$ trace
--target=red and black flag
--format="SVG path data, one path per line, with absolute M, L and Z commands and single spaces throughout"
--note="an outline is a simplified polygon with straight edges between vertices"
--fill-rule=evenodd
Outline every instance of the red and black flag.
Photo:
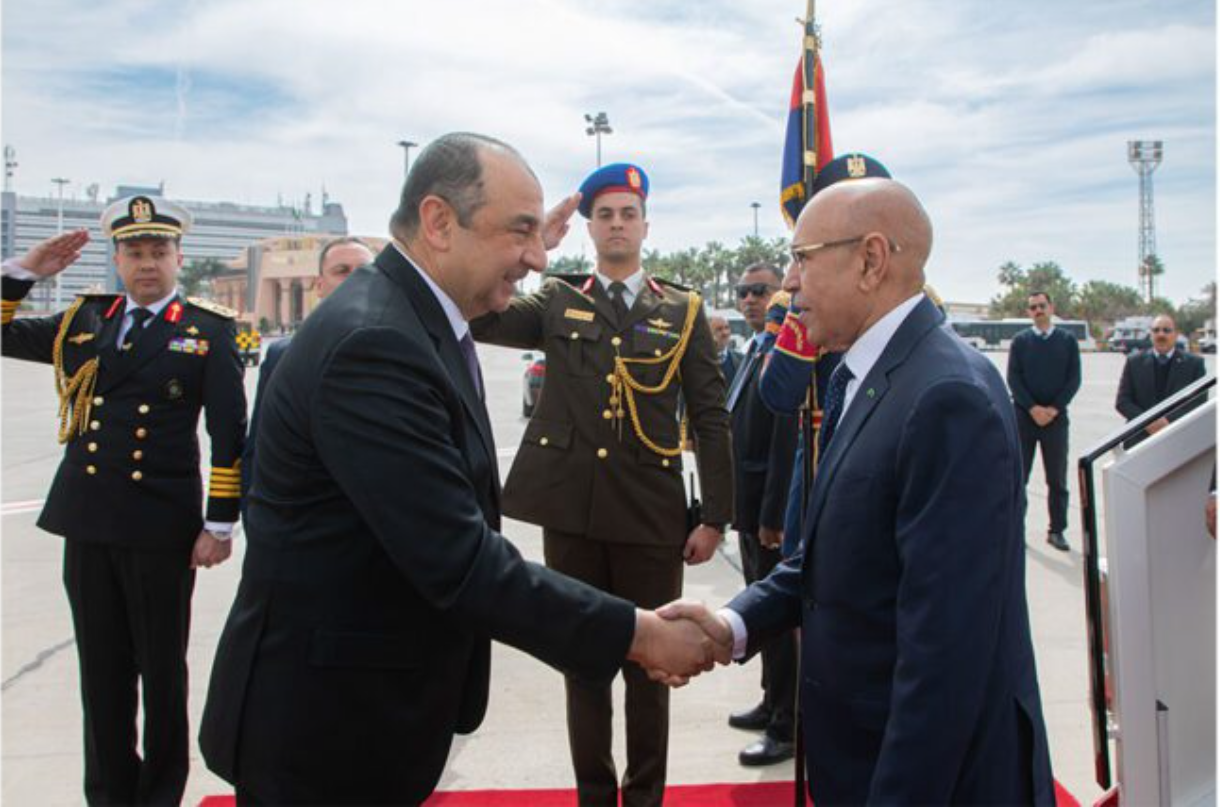
M 783 215 L 789 226 L 793 227 L 800 212 L 810 195 L 811 187 L 817 172 L 834 157 L 819 41 L 813 16 L 812 3 L 805 24 L 802 56 L 794 77 L 782 163 L 781 184 L 781 206 Z

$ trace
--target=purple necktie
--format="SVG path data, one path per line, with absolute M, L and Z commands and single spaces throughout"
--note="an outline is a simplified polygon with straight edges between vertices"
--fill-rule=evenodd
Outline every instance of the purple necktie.
M 483 381 L 475 344 L 469 330 L 459 342 L 460 347 L 465 360 L 470 377 L 473 382 L 478 397 L 482 400 L 484 396 Z

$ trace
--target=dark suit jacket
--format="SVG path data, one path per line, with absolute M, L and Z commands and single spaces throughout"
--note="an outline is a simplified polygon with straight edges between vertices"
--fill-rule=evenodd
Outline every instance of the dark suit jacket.
M 824 458 L 811 495 L 802 552 L 729 603 L 746 621 L 751 653 L 769 637 L 802 625 L 802 704 L 811 793 L 816 804 L 1053 804 L 1054 795 L 1025 599 L 1022 471 L 1015 417 L 1003 382 L 990 362 L 955 336 L 930 300 L 923 300 L 901 325 L 848 407 Z
M 260 366 L 255 396 L 249 421 L 249 428 L 242 457 L 242 491 L 243 499 L 247 496 L 253 481 L 256 465 L 256 443 L 262 403 L 268 383 L 280 359 L 291 343 L 291 335 L 270 344 Z
M 258 481 L 251 494 L 242 580 L 217 652 L 199 741 L 210 769 L 273 804 L 418 804 L 435 788 L 455 732 L 472 732 L 481 722 L 488 699 L 490 638 L 507 642 L 574 676 L 608 682 L 624 660 L 635 627 L 633 606 L 525 560 L 499 532 L 499 485 L 490 425 L 442 307 L 417 272 L 391 245 L 370 268 L 358 270 L 306 320 L 268 385 L 258 436 Z
M 209 306 L 175 297 L 156 318 L 150 320 L 131 353 L 121 354 L 116 345 L 125 308 L 125 295 L 105 294 L 79 297 L 65 330 L 65 311 L 48 317 L 13 319 L 10 311 L 3 315 L 3 356 L 51 364 L 57 353 L 65 376 L 72 377 L 89 363 L 97 361 L 96 387 L 84 401 L 90 409 L 86 432 L 70 437 L 38 522 L 40 528 L 69 539 L 156 550 L 190 548 L 203 525 L 198 427 L 201 410 L 211 439 L 211 467 L 205 518 L 220 522 L 236 522 L 239 509 L 239 459 L 244 438 L 246 405 L 233 319 Z M 5 301 L 20 301 L 33 284 L 4 277 L 2 287 Z
M 1127 358 L 1120 381 L 1115 407 L 1129 422 L 1204 376 L 1206 372 L 1203 358 L 1177 350 L 1170 362 L 1166 389 L 1163 396 L 1157 397 L 1155 378 L 1156 360 L 1152 351 L 1137 353 Z M 1133 439 L 1128 445 L 1134 445 L 1147 437 L 1146 433 Z M 1169 420 L 1175 420 L 1189 410 L 1181 409 Z
M 741 386 L 730 413 L 733 443 L 735 504 L 733 526 L 737 531 L 757 535 L 760 525 L 778 530 L 783 528 L 798 436 L 798 425 L 796 414 L 775 415 L 765 404 L 759 390 L 761 369 L 769 350 L 764 348 L 746 357 L 733 387 Z
M 724 374 L 726 384 L 731 385 L 744 360 L 742 353 L 730 347 L 725 350 L 722 355 L 720 361 L 720 365 L 723 376 Z

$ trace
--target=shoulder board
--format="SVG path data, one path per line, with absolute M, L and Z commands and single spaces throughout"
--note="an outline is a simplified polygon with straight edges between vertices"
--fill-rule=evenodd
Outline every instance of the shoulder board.
M 558 273 L 556 274 L 548 274 L 543 277 L 548 279 L 552 278 L 564 281 L 568 284 L 578 288 L 592 276 L 590 274 L 578 273 Z
M 649 280 L 661 286 L 670 288 L 681 293 L 689 293 L 693 291 L 692 289 L 671 280 L 650 275 L 648 276 Z
M 193 306 L 226 319 L 234 319 L 238 316 L 238 312 L 205 299 L 196 297 L 189 297 L 188 302 Z

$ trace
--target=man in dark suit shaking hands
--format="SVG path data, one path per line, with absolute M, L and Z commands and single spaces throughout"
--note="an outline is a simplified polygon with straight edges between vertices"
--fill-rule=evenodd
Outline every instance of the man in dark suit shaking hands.
M 990 362 L 956 337 L 922 289 L 933 231 L 921 204 L 905 186 L 884 178 L 833 185 L 813 198 L 798 219 L 792 252 L 801 269 L 800 297 L 808 304 L 803 319 L 812 342 L 845 353 L 829 384 L 822 429 L 821 462 L 807 508 L 801 552 L 712 615 L 699 605 L 680 602 L 660 610 L 664 616 L 702 616 L 706 628 L 717 636 L 720 660 L 747 658 L 765 641 L 800 624 L 802 631 L 802 717 L 811 795 L 816 805 L 1053 804 L 1054 796 L 1026 605 L 1023 536 L 1023 477 L 1015 416 L 1003 381 Z
M 508 145 L 479 135 L 451 133 L 429 144 L 413 166 L 390 226 L 395 239 L 370 267 L 359 270 L 309 316 L 269 383 L 261 415 L 259 473 L 246 523 L 249 540 L 241 583 L 217 652 L 199 741 L 209 768 L 236 785 L 240 804 L 420 804 L 440 778 L 454 733 L 472 732 L 488 706 L 491 638 L 512 644 L 570 675 L 607 682 L 628 657 L 648 668 L 684 677 L 711 663 L 710 644 L 696 625 L 672 623 L 524 559 L 499 531 L 500 490 L 495 451 L 469 319 L 506 308 L 518 281 L 546 266 L 546 244 L 556 244 L 579 198 L 570 197 L 544 218 L 541 186 L 521 156 Z
M 1129 422 L 1205 375 L 1206 371 L 1202 358 L 1177 349 L 1178 331 L 1172 316 L 1162 314 L 1155 318 L 1151 326 L 1152 349 L 1129 356 L 1123 370 L 1116 401 L 1116 408 Z M 1146 433 L 1152 435 L 1167 427 L 1172 419 L 1163 416 L 1147 426 Z M 1128 448 L 1146 439 L 1144 434 L 1128 442 Z

